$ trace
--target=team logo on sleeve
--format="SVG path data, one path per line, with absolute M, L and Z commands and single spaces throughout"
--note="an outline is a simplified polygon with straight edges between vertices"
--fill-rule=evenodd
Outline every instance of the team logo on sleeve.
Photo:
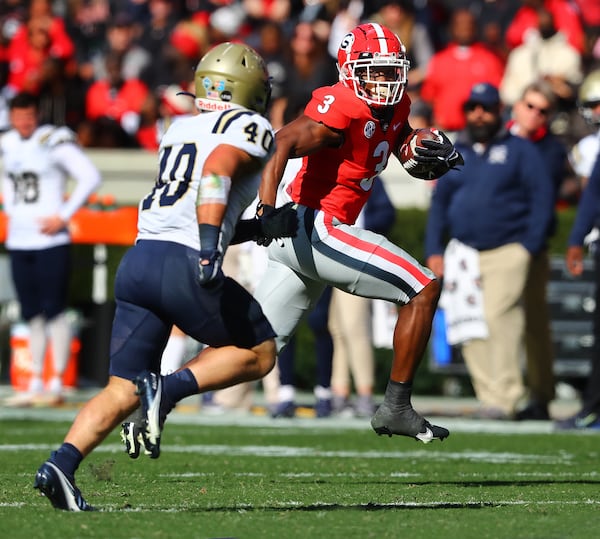
M 368 139 L 372 138 L 375 133 L 376 126 L 374 122 L 372 121 L 368 121 L 365 125 L 364 130 L 364 134 L 367 139 Z

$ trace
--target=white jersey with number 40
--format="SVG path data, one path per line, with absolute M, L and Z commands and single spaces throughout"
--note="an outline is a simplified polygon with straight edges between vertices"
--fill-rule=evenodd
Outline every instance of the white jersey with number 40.
M 261 160 L 264 164 L 273 151 L 274 139 L 273 129 L 269 121 L 259 114 L 244 108 L 235 108 L 224 112 L 204 112 L 195 116 L 180 119 L 171 125 L 161 140 L 159 151 L 159 168 L 154 189 L 139 203 L 138 234 L 137 239 L 147 239 L 176 242 L 199 250 L 199 238 L 196 211 L 196 203 L 199 184 L 206 158 L 218 146 L 224 144 L 234 146 Z M 223 253 L 229 243 L 241 214 L 256 197 L 260 179 L 260 171 L 246 177 L 239 178 L 232 182 L 227 208 L 221 231 L 220 245 Z

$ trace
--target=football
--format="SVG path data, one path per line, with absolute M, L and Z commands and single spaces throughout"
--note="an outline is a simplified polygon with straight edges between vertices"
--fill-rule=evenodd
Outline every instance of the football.
M 436 179 L 437 175 L 432 170 L 431 165 L 419 163 L 413 159 L 417 153 L 416 150 L 417 145 L 422 147 L 421 141 L 426 140 L 432 140 L 442 143 L 443 139 L 438 130 L 434 128 L 421 128 L 413 131 L 407 138 L 402 145 L 399 152 L 399 158 L 402 165 L 407 172 L 412 176 L 419 179 L 430 180 Z

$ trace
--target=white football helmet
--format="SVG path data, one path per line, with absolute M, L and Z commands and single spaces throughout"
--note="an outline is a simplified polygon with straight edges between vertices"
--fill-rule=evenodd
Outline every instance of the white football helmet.
M 410 64 L 406 57 L 406 50 L 399 37 L 386 27 L 376 23 L 366 23 L 358 26 L 342 39 L 338 52 L 338 62 L 339 80 L 347 87 L 354 90 L 356 96 L 371 106 L 379 107 L 395 105 L 400 102 L 404 93 Z

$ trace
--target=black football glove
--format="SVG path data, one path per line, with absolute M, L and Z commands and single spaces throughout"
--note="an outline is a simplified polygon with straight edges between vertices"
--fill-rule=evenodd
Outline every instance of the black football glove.
M 413 159 L 418 163 L 432 166 L 432 170 L 437 178 L 448 171 L 465 164 L 462 156 L 443 132 L 439 131 L 439 133 L 442 138 L 442 142 L 438 142 L 433 140 L 422 140 L 419 146 L 416 146 L 416 154 Z
M 222 263 L 222 254 L 216 249 L 212 250 L 200 251 L 199 264 L 199 283 L 204 286 L 212 282 L 216 278 L 220 271 Z
M 254 238 L 258 245 L 268 246 L 273 239 L 285 237 L 295 237 L 298 229 L 298 220 L 296 207 L 294 202 L 289 202 L 278 208 L 268 205 L 260 203 L 257 207 L 257 218 L 260 223 L 260 235 Z

